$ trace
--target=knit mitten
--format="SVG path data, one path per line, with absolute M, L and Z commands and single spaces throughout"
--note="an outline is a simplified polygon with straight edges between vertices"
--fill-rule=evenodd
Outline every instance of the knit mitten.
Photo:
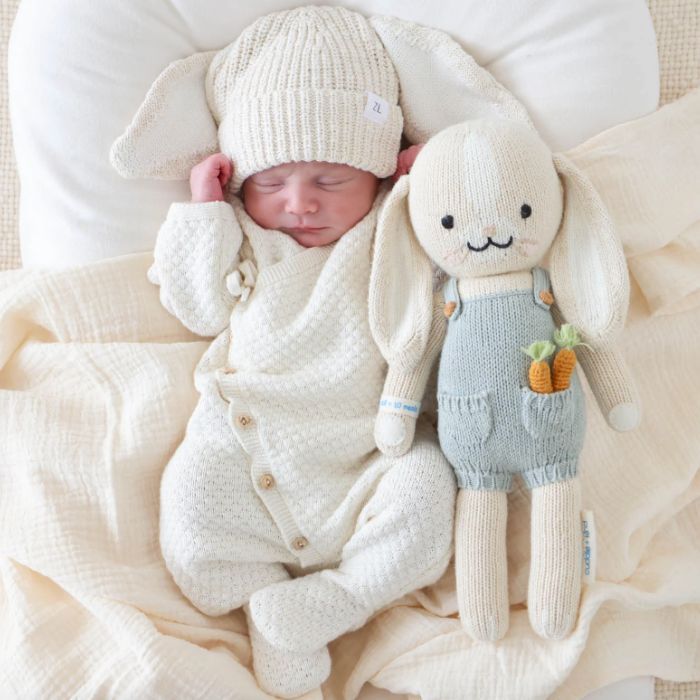
M 503 637 L 507 631 L 509 615 L 506 538 L 507 510 L 507 494 L 501 491 L 473 490 L 463 489 L 459 491 L 457 502 L 455 540 L 455 559 L 457 594 L 460 619 L 465 632 L 475 640 L 495 641 Z
M 259 685 L 266 692 L 276 697 L 287 698 L 297 697 L 319 687 L 329 677 L 331 664 L 329 652 L 325 646 L 311 653 L 294 653 L 271 646 L 255 626 L 248 606 L 244 606 L 252 648 L 254 672 Z
M 528 607 L 531 626 L 540 636 L 550 639 L 562 639 L 570 633 L 576 621 L 581 589 L 581 557 L 580 488 L 578 479 L 571 479 L 533 489 L 531 523 L 531 561 L 528 596 Z

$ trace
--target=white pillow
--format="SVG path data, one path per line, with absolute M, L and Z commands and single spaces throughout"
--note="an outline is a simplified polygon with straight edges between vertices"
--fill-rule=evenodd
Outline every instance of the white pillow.
M 188 182 L 124 180 L 113 171 L 108 160 L 109 147 L 129 123 L 154 79 L 168 63 L 198 51 L 220 48 L 232 41 L 245 26 L 264 13 L 306 4 L 279 0 L 261 0 L 255 4 L 209 0 L 122 0 L 113 3 L 90 0 L 22 0 L 9 46 L 10 106 L 17 163 L 21 181 L 20 236 L 23 265 L 61 267 L 150 249 L 170 202 L 189 199 Z M 583 2 L 490 0 L 443 0 L 438 3 L 406 3 L 396 0 L 337 2 L 361 13 L 393 15 L 446 31 L 523 102 L 546 140 L 556 151 L 569 148 L 610 126 L 647 114 L 657 108 L 659 81 L 655 34 L 645 0 L 587 0 Z

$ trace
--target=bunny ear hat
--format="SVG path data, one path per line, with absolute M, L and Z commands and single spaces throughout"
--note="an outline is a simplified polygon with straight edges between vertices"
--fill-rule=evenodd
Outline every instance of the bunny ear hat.
M 171 64 L 159 75 L 126 132 L 113 144 L 110 155 L 112 164 L 122 176 L 187 179 L 191 168 L 209 154 L 220 150 L 234 162 L 234 191 L 250 175 L 287 162 L 322 161 L 345 164 L 385 177 L 394 173 L 403 126 L 398 79 L 392 61 L 366 17 L 341 7 L 310 6 L 265 15 L 246 28 L 235 41 L 220 51 L 197 54 Z
M 462 207 L 462 220 L 474 220 L 476 211 L 487 216 L 510 198 L 518 201 L 517 182 L 528 180 L 527 163 L 537 160 L 538 166 L 529 170 L 547 192 L 548 240 L 540 241 L 542 255 L 522 269 L 529 269 L 540 263 L 549 249 L 552 285 L 561 314 L 592 342 L 613 336 L 624 324 L 629 293 L 628 273 L 623 250 L 603 203 L 588 179 L 563 155 L 553 154 L 538 136 L 523 106 L 485 70 L 481 68 L 454 42 L 439 31 L 388 18 L 371 20 L 393 58 L 401 84 L 401 100 L 407 136 L 416 141 L 432 139 L 417 157 L 411 173 L 400 180 L 383 203 L 378 225 L 370 291 L 370 321 L 375 337 L 387 361 L 411 368 L 419 361 L 430 332 L 430 314 L 432 307 L 432 266 L 425 250 L 430 251 L 433 262 L 457 277 L 462 276 L 432 252 L 429 237 L 446 236 L 449 232 L 416 230 L 426 213 L 437 221 L 456 207 Z M 519 172 L 509 165 L 508 157 L 494 159 L 489 173 L 490 153 L 528 152 L 537 158 L 524 158 Z M 479 168 L 460 169 L 460 154 Z M 487 142 L 480 151 L 472 146 L 479 140 Z M 479 201 L 479 206 L 467 212 L 468 202 Z M 511 272 L 508 268 L 495 270 L 490 274 Z M 426 66 L 424 75 L 414 66 Z M 444 94 L 451 97 L 445 105 Z
M 171 63 L 156 79 L 127 130 L 113 144 L 110 153 L 110 160 L 113 166 L 122 176 L 130 178 L 152 178 L 176 180 L 188 179 L 191 168 L 205 157 L 218 151 L 218 139 L 217 126 L 207 101 L 205 86 L 205 80 L 210 65 L 217 52 L 211 51 L 197 54 Z

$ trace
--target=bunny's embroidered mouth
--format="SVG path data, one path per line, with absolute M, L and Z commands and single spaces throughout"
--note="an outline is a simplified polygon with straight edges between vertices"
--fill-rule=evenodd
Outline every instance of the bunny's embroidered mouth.
M 476 252 L 481 252 L 487 249 L 492 245 L 498 248 L 503 249 L 508 248 L 513 242 L 513 236 L 510 236 L 508 242 L 504 244 L 495 242 L 491 237 L 487 237 L 487 243 L 482 247 L 473 247 L 468 241 L 467 244 L 469 250 Z

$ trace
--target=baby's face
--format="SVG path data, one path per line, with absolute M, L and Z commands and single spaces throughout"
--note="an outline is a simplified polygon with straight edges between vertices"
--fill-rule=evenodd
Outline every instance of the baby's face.
M 242 191 L 246 211 L 260 227 L 286 232 L 304 247 L 322 246 L 335 242 L 365 216 L 373 205 L 379 181 L 372 173 L 341 164 L 314 161 L 289 163 L 274 167 L 251 176 L 244 181 Z

